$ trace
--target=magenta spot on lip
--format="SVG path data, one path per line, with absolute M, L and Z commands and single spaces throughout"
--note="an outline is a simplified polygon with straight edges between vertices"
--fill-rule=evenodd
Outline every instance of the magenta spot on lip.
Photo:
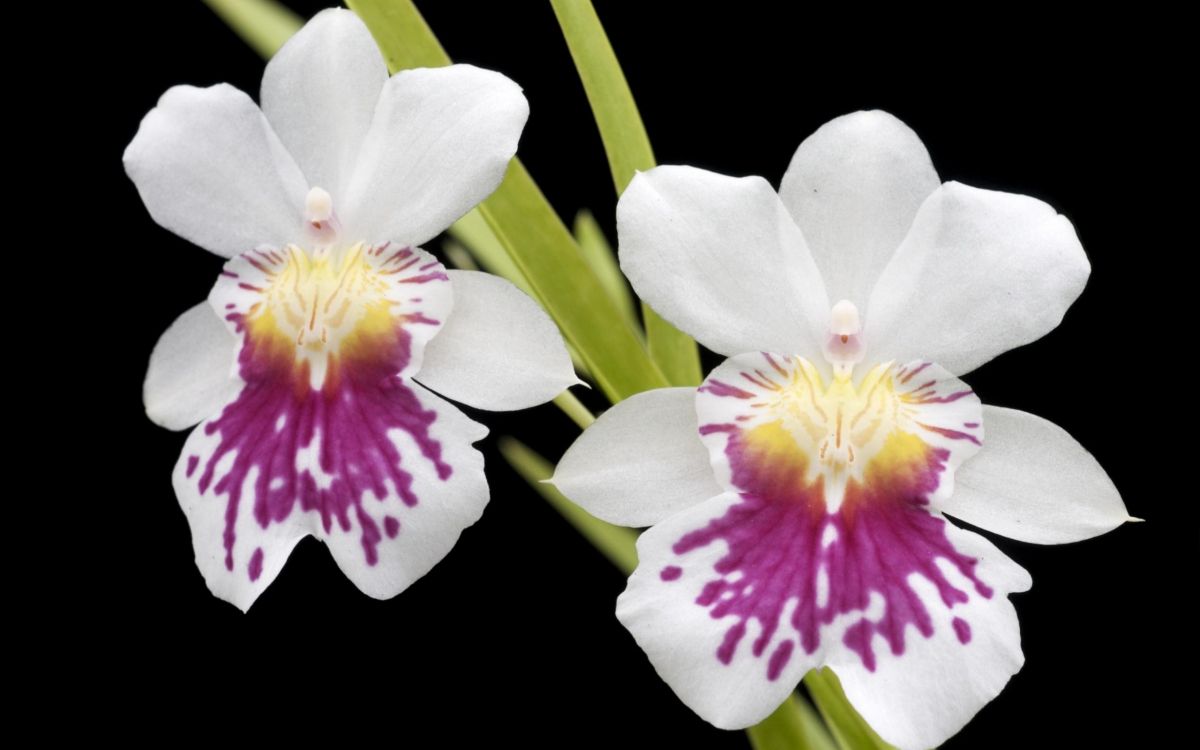
M 398 535 L 400 528 L 400 521 L 391 515 L 385 517 L 384 522 L 385 532 L 388 538 L 394 538 Z
M 714 564 L 715 577 L 706 583 L 696 600 L 716 620 L 734 615 L 738 620 L 726 631 L 715 655 L 723 663 L 730 664 L 752 618 L 762 624 L 761 634 L 751 644 L 752 655 L 761 657 L 780 626 L 787 600 L 798 600 L 789 621 L 806 653 L 813 653 L 820 644 L 820 628 L 841 615 L 865 612 L 873 592 L 885 600 L 884 617 L 877 623 L 863 617 L 846 629 L 842 642 L 858 654 L 868 671 L 877 668 L 873 637 L 880 634 L 894 655 L 905 653 L 905 630 L 910 625 L 927 638 L 934 633 L 934 620 L 907 580 L 915 572 L 933 584 L 946 608 L 969 600 L 969 594 L 953 586 L 935 561 L 945 559 L 970 581 L 978 595 L 989 599 L 994 592 L 975 576 L 976 559 L 959 553 L 946 536 L 944 520 L 927 512 L 928 495 L 936 489 L 950 452 L 929 448 L 925 461 L 906 474 L 887 477 L 877 485 L 852 482 L 837 514 L 826 513 L 822 483 L 806 484 L 803 466 L 781 464 L 766 454 L 757 454 L 735 425 L 709 425 L 710 430 L 730 433 L 725 451 L 731 463 L 733 484 L 742 491 L 723 516 L 681 537 L 672 550 L 681 555 L 718 541 L 724 542 L 728 552 Z M 791 658 L 793 647 L 780 644 L 767 660 L 768 679 L 776 679 Z M 822 568 L 829 578 L 828 601 L 818 606 L 817 577 Z M 826 546 L 821 539 L 832 527 L 835 539 Z
M 719 397 L 731 397 L 741 399 L 754 399 L 756 395 L 718 380 L 709 379 L 697 391 L 710 393 Z
M 252 582 L 256 581 L 261 576 L 263 568 L 263 560 L 264 554 L 262 548 L 258 547 L 253 553 L 248 565 L 248 571 L 249 577 Z
M 956 616 L 952 621 L 953 628 L 960 643 L 965 644 L 970 642 L 972 635 L 971 627 L 966 621 Z
M 905 367 L 898 372 L 904 372 L 904 373 L 899 379 L 900 384 L 906 384 L 916 375 L 927 368 L 933 363 L 930 362 L 923 362 L 913 370 L 905 372 Z
M 442 480 L 449 478 L 453 469 L 442 460 L 441 444 L 429 435 L 437 413 L 423 408 L 416 394 L 397 373 L 403 371 L 410 357 L 411 335 L 403 328 L 404 318 L 386 335 L 366 346 L 363 354 L 333 359 L 323 387 L 317 391 L 310 386 L 307 365 L 296 368 L 293 350 L 268 337 L 261 342 L 247 332 L 239 357 L 240 372 L 246 383 L 236 400 L 217 417 L 204 425 L 205 434 L 221 436 L 196 484 L 200 491 L 227 495 L 223 538 L 226 568 L 232 571 L 236 521 L 246 479 L 256 471 L 252 492 L 254 519 L 261 528 L 286 520 L 295 509 L 319 514 L 326 533 L 336 526 L 348 532 L 357 521 L 365 560 L 371 566 L 378 561 L 377 547 L 383 536 L 378 525 L 362 504 L 367 491 L 382 501 L 392 488 L 407 507 L 418 505 L 411 474 L 401 467 L 406 459 L 387 433 L 393 430 L 405 431 Z M 312 446 L 319 434 L 320 442 L 316 459 L 329 484 L 322 488 L 308 469 L 296 469 L 296 453 Z M 232 466 L 218 475 L 217 463 L 232 453 Z M 246 330 L 242 316 L 230 316 L 239 330 Z
M 978 428 L 981 424 L 977 422 L 964 422 L 963 427 L 970 429 Z
M 682 574 L 682 569 L 678 566 L 670 565 L 663 568 L 660 572 L 660 578 L 664 581 L 671 581 L 678 580 Z
M 777 679 L 790 659 L 795 645 L 794 641 L 789 639 L 781 643 L 772 654 L 768 662 L 768 669 L 767 676 L 769 680 L 773 681 Z
M 188 456 L 186 470 L 186 476 L 190 478 L 194 472 L 199 462 L 199 456 L 197 455 Z
M 945 396 L 940 396 L 926 395 L 916 399 L 913 399 L 913 403 L 925 404 L 936 403 L 951 403 L 970 395 L 974 392 L 968 388 Z M 937 381 L 931 381 L 932 384 Z
M 981 441 L 973 435 L 956 430 L 926 424 L 918 422 L 921 427 L 927 430 L 941 435 L 948 438 L 958 440 L 966 440 L 980 446 L 982 445 Z
M 440 271 L 438 272 L 428 273 L 399 280 L 399 283 L 410 283 L 419 284 L 437 280 L 448 281 L 448 275 L 444 272 Z

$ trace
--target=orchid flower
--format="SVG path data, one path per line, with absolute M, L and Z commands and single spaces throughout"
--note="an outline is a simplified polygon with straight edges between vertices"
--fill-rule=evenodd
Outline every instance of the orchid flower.
M 884 739 L 903 748 L 929 748 L 949 738 L 1002 689 L 1023 662 L 1017 616 L 1007 595 L 1029 589 L 1031 577 L 983 537 L 950 524 L 947 515 L 1022 541 L 1051 544 L 1090 538 L 1131 520 L 1115 487 L 1095 459 L 1060 427 L 1023 411 L 985 406 L 959 377 L 1006 351 L 1051 332 L 1083 288 L 1091 268 L 1070 222 L 1039 199 L 940 181 L 917 134 L 894 117 L 879 111 L 849 114 L 826 124 L 799 146 L 777 193 L 762 177 L 734 178 L 684 166 L 662 166 L 637 175 L 617 204 L 620 264 L 639 295 L 665 318 L 726 359 L 698 388 L 664 388 L 635 395 L 610 409 L 569 448 L 552 480 L 564 494 L 601 519 L 627 526 L 653 526 L 638 539 L 639 564 L 617 602 L 617 615 L 676 694 L 703 718 L 722 729 L 748 727 L 772 713 L 809 669 L 831 667 L 853 705 Z
M 152 355 L 143 391 L 147 413 L 157 424 L 177 430 L 193 426 L 174 472 L 174 489 L 191 526 L 196 562 L 213 594 L 246 610 L 277 575 L 297 541 L 310 534 L 324 540 L 344 573 L 370 597 L 393 597 L 430 569 L 481 514 L 489 496 L 481 454 L 471 446 L 488 432 L 433 392 L 480 409 L 513 410 L 547 401 L 576 381 L 563 340 L 541 308 L 507 281 L 477 272 L 449 271 L 420 247 L 493 191 L 501 181 L 529 112 L 520 88 L 503 75 L 466 65 L 409 70 L 391 76 L 366 26 L 349 10 L 326 10 L 309 22 L 267 65 L 262 84 L 262 108 L 230 85 L 171 88 L 145 118 L 124 156 L 126 170 L 158 224 L 229 260 L 206 301 L 184 313 L 163 335 Z

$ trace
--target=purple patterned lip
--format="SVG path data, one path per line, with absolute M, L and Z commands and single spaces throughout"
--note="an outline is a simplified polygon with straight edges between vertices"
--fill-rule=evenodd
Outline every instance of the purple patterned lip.
M 401 520 L 370 507 L 370 497 L 380 501 L 395 496 L 406 508 L 418 505 L 412 474 L 404 465 L 425 460 L 445 482 L 454 469 L 442 459 L 442 446 L 429 433 L 438 413 L 423 406 L 403 376 L 413 357 L 413 326 L 439 326 L 439 322 L 416 310 L 394 313 L 385 299 L 327 355 L 326 371 L 319 388 L 310 379 L 309 361 L 298 356 L 298 343 L 258 317 L 264 307 L 258 303 L 226 305 L 226 317 L 244 339 L 237 362 L 245 385 L 234 401 L 199 429 L 218 438 L 210 453 L 187 455 L 185 476 L 200 493 L 224 498 L 224 567 L 233 572 L 238 555 L 250 581 L 258 580 L 264 569 L 264 548 L 237 544 L 238 519 L 247 500 L 256 526 L 264 531 L 273 524 L 299 523 L 295 511 L 314 514 L 323 533 L 358 531 L 365 563 L 375 566 L 381 541 L 401 535 Z M 364 253 L 377 272 L 396 285 L 448 281 L 439 264 L 427 262 L 411 270 L 422 258 L 407 247 L 381 259 L 382 246 Z M 279 251 L 257 251 L 242 258 L 270 282 L 289 260 Z M 227 270 L 218 284 L 237 285 L 243 295 L 249 286 L 262 290 L 264 283 L 246 284 L 235 270 Z M 410 455 L 402 451 L 394 437 L 397 431 L 407 434 L 416 450 Z M 316 321 L 321 301 L 318 297 L 311 306 Z
M 891 426 L 872 453 L 856 456 L 867 464 L 848 480 L 840 502 L 829 504 L 826 473 L 809 471 L 818 457 L 804 447 L 820 444 L 832 454 L 835 448 L 787 428 L 786 414 L 771 405 L 784 402 L 793 414 L 797 403 L 808 404 L 808 427 L 837 414 L 836 439 L 845 442 L 853 424 L 864 424 L 878 416 L 853 410 L 872 399 L 825 402 L 809 381 L 778 363 L 789 358 L 765 356 L 766 367 L 749 371 L 743 382 L 754 383 L 752 392 L 729 386 L 730 371 L 719 372 L 725 383 L 711 377 L 699 390 L 700 431 L 718 461 L 726 463 L 738 499 L 719 517 L 679 538 L 671 548 L 679 562 L 661 568 L 659 577 L 667 586 L 687 576 L 704 582 L 694 604 L 709 609 L 712 619 L 734 618 L 716 649 L 715 658 L 729 665 L 742 646 L 752 618 L 762 626 L 748 648 L 754 658 L 766 657 L 766 678 L 776 680 L 799 648 L 812 655 L 836 620 L 842 645 L 856 653 L 866 669 L 874 672 L 878 663 L 876 635 L 897 657 L 905 652 L 905 631 L 911 624 L 922 637 L 931 637 L 937 627 L 951 627 L 960 644 L 971 642 L 971 627 L 964 616 L 934 616 L 938 606 L 951 611 L 975 597 L 990 599 L 995 592 L 976 575 L 977 559 L 957 551 L 946 534 L 946 521 L 928 510 L 958 445 L 978 446 L 977 436 L 937 425 L 953 411 L 956 426 L 966 426 L 957 410 L 975 407 L 974 427 L 978 427 L 978 401 L 950 375 L 916 387 L 906 385 L 929 365 L 895 369 L 878 387 L 892 388 L 908 420 Z M 721 542 L 726 552 L 708 569 L 688 569 L 688 553 Z M 923 596 L 909 583 L 913 573 L 933 585 L 936 597 Z M 948 578 L 949 567 L 961 575 L 962 584 Z M 780 396 L 789 386 L 805 397 Z M 705 423 L 705 414 L 721 416 L 718 421 Z

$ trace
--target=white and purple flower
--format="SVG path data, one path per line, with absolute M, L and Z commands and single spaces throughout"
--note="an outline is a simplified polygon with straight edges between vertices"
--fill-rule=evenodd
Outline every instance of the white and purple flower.
M 310 533 L 326 542 L 339 566 L 362 591 L 377 598 L 393 597 L 434 566 L 482 512 L 489 496 L 481 454 L 472 447 L 487 431 L 434 393 L 481 409 L 510 410 L 543 403 L 577 380 L 555 325 L 533 301 L 502 278 L 474 272 L 449 271 L 420 247 L 490 194 L 501 181 L 529 112 L 520 88 L 503 75 L 466 65 L 403 71 L 391 77 L 369 31 L 351 11 L 329 9 L 317 15 L 270 60 L 263 77 L 260 109 L 247 95 L 227 85 L 171 88 L 145 118 L 124 157 L 127 172 L 158 224 L 229 260 L 206 302 L 187 311 L 164 333 L 151 358 L 144 391 L 147 413 L 162 427 L 193 430 L 174 471 L 174 488 L 191 526 L 197 564 L 214 594 L 246 610 L 279 572 L 296 543 Z
M 810 669 L 828 666 L 837 673 L 850 701 L 883 738 L 905 749 L 935 746 L 956 733 L 1023 665 L 1018 620 L 1007 595 L 1030 588 L 1030 576 L 984 538 L 950 524 L 943 513 L 1015 539 L 1039 543 L 1066 543 L 1101 534 L 1130 519 L 1116 489 L 1093 457 L 1059 427 L 1022 411 L 985 406 L 959 378 L 1005 350 L 1033 341 L 1054 329 L 1083 288 L 1091 269 L 1070 222 L 1038 199 L 941 182 L 920 139 L 886 112 L 859 112 L 832 120 L 801 144 L 777 192 L 761 177 L 732 178 L 688 167 L 663 166 L 637 175 L 617 205 L 620 263 L 639 295 L 671 322 L 726 359 L 698 388 L 659 389 L 634 396 L 602 415 L 565 454 L 553 481 L 569 497 L 603 520 L 629 526 L 653 526 L 638 539 L 639 563 L 616 610 L 665 681 L 700 716 L 721 728 L 746 728 L 771 714 Z

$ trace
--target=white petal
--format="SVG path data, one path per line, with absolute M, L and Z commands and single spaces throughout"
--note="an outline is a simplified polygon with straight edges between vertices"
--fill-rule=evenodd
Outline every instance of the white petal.
M 827 122 L 799 146 L 781 183 L 780 196 L 801 229 L 822 274 L 830 300 L 849 299 L 863 308 L 877 279 L 907 233 L 921 203 L 941 184 L 925 146 L 909 127 L 886 111 L 859 111 Z
M 237 339 L 207 302 L 201 302 L 179 316 L 159 339 L 152 353 L 143 388 L 143 398 L 148 417 L 158 425 L 174 430 L 182 430 L 216 414 L 223 405 L 236 396 L 242 384 L 235 372 Z
M 975 596 L 946 609 L 935 587 L 922 578 L 913 578 L 913 586 L 934 619 L 932 636 L 923 637 L 912 631 L 901 656 L 894 655 L 879 638 L 875 670 L 868 670 L 853 652 L 842 650 L 827 661 L 839 677 L 849 701 L 883 739 L 903 750 L 922 750 L 940 745 L 960 730 L 979 710 L 996 696 L 1024 663 L 1017 616 L 1007 594 L 1028 590 L 1032 582 L 1027 573 L 981 537 L 946 523 L 946 536 L 956 550 L 979 561 L 974 573 L 994 590 L 991 598 Z
M 1018 623 L 1007 594 L 1027 590 L 1030 577 L 983 539 L 919 509 L 895 512 L 901 497 L 873 498 L 893 505 L 859 506 L 857 521 L 844 516 L 827 522 L 808 511 L 799 495 L 782 502 L 746 494 L 726 493 L 668 518 L 643 534 L 638 541 L 639 564 L 617 604 L 617 615 L 649 657 L 657 672 L 686 704 L 715 726 L 734 730 L 762 721 L 788 696 L 808 669 L 829 665 L 839 674 L 851 702 L 886 740 L 906 750 L 931 747 L 947 739 L 998 692 L 1022 664 Z
M 558 464 L 552 481 L 563 494 L 592 514 L 608 522 L 631 527 L 647 526 L 720 493 L 704 447 L 698 436 L 694 388 L 663 388 L 636 394 L 609 409 L 575 441 Z
M 325 541 L 345 574 L 367 594 L 379 598 L 394 596 L 426 572 L 449 551 L 462 530 L 478 518 L 489 498 L 481 454 L 470 445 L 486 435 L 486 428 L 469 420 L 458 409 L 399 376 L 379 380 L 347 376 L 331 389 L 316 391 L 283 377 L 249 381 L 234 401 L 190 434 L 174 473 L 174 488 L 191 527 L 197 564 L 213 594 L 247 610 L 282 567 L 296 542 L 310 533 Z
M 417 246 L 438 234 L 487 196 L 500 184 L 528 115 L 528 104 L 519 87 L 504 75 L 467 65 L 455 65 L 443 68 L 403 70 L 392 77 L 383 88 L 344 199 L 343 223 L 347 234 L 372 241 L 389 240 Z
M 821 278 L 801 234 L 775 191 L 760 177 L 733 178 L 685 166 L 664 166 L 636 175 L 618 202 L 617 212 L 620 264 L 640 296 L 665 318 L 715 352 L 730 355 L 757 350 L 803 353 L 818 360 L 829 321 L 829 305 Z
M 266 67 L 261 90 L 262 109 L 283 144 L 294 157 L 309 184 L 319 186 L 331 193 L 336 201 L 342 197 L 383 85 L 388 76 L 386 66 L 370 33 L 355 13 L 344 9 L 327 9 L 317 14 L 279 50 Z
M 395 596 L 425 574 L 451 550 L 464 529 L 479 520 L 489 499 L 482 454 L 470 444 L 487 436 L 487 429 L 467 417 L 456 407 L 415 384 L 413 390 L 421 409 L 437 415 L 429 427 L 428 439 L 439 445 L 437 462 L 417 460 L 405 461 L 404 465 L 413 480 L 408 490 L 418 500 L 410 507 L 394 490 L 381 499 L 370 497 L 363 504 L 368 517 L 372 517 L 383 536 L 378 539 L 377 560 L 374 564 L 364 553 L 364 545 L 357 528 L 347 533 L 335 526 L 324 538 L 340 568 L 364 593 L 379 599 Z M 393 432 L 390 436 L 402 456 L 419 457 L 427 447 L 412 440 L 408 433 Z M 450 473 L 443 477 L 439 467 L 449 467 Z
M 942 511 L 984 529 L 1026 542 L 1056 544 L 1088 539 L 1111 530 L 1131 519 L 1116 488 L 1096 459 L 1063 429 L 1044 419 L 1021 411 L 990 406 L 984 406 L 984 423 L 987 434 L 983 449 L 958 470 L 955 492 L 939 505 Z
M 1042 201 L 1026 196 L 974 188 L 951 182 L 936 190 L 921 207 L 909 233 L 877 283 L 866 312 L 865 335 L 867 347 L 875 360 L 922 358 L 934 360 L 954 374 L 963 375 L 1001 353 L 1040 338 L 1059 324 L 1067 308 L 1081 293 L 1091 268 L 1070 222 Z
M 422 384 L 448 398 L 478 408 L 493 410 L 513 410 L 527 408 L 550 400 L 577 381 L 569 355 L 557 327 L 537 303 L 511 283 L 494 275 L 472 271 L 448 271 L 454 295 L 454 307 L 448 321 L 425 348 L 423 363 L 417 377 Z
M 224 83 L 204 89 L 178 85 L 168 90 L 144 119 L 123 157 L 126 170 L 155 222 L 196 244 L 226 258 L 265 244 L 280 246 L 297 239 L 302 228 L 304 197 L 309 186 L 259 109 L 246 94 Z

